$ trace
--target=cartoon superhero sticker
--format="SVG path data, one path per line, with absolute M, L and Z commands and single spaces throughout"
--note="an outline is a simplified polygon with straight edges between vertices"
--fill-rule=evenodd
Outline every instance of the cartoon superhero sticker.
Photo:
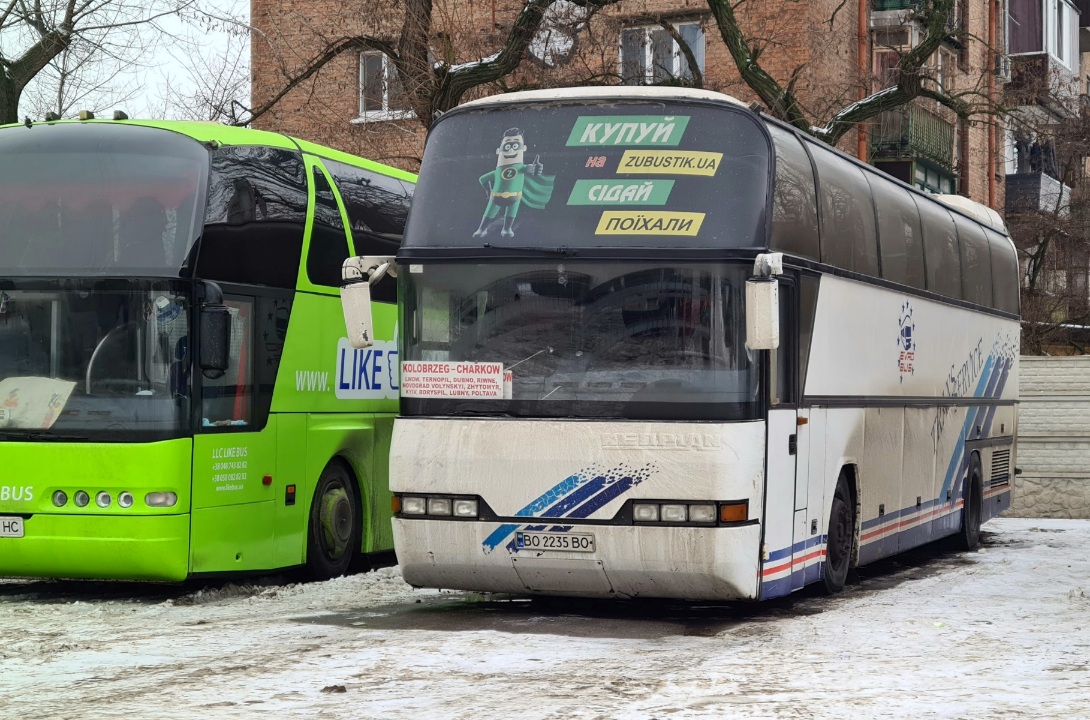
M 521 130 L 513 127 L 505 132 L 497 151 L 497 165 L 495 169 L 481 176 L 479 182 L 488 194 L 488 202 L 479 226 L 473 237 L 484 237 L 492 224 L 502 213 L 502 223 L 501 237 L 514 237 L 513 225 L 520 207 L 524 203 L 533 209 L 543 209 L 551 198 L 555 176 L 543 176 L 543 166 L 537 154 L 532 163 L 524 163 L 526 145 Z

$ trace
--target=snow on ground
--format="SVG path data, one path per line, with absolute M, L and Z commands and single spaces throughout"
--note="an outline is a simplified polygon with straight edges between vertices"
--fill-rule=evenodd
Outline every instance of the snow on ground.
M 810 595 L 759 605 L 542 601 L 411 590 L 394 568 L 303 586 L 269 578 L 252 584 L 221 584 L 202 589 L 140 585 L 0 581 L 0 717 L 21 720 L 68 718 L 520 718 L 806 718 L 1088 718 L 1090 710 L 1090 521 L 999 519 L 986 524 L 984 549 L 974 553 L 918 552 L 861 572 L 861 581 L 833 599 Z

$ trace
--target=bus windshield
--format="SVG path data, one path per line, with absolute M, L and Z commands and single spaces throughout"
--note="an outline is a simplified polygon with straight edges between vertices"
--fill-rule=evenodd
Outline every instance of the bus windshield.
M 767 136 L 753 117 L 730 106 L 708 107 L 677 102 L 629 103 L 615 100 L 603 105 L 516 104 L 454 112 L 437 122 L 429 136 L 413 208 L 406 231 L 404 247 L 480 248 L 487 243 L 501 246 L 755 248 L 767 246 L 766 221 L 771 155 Z
M 757 358 L 744 347 L 744 286 L 747 268 L 739 264 L 679 264 L 671 266 L 634 262 L 568 262 L 544 264 L 468 264 L 454 269 L 443 264 L 423 265 L 403 275 L 403 368 L 415 363 L 500 363 L 509 374 L 509 399 L 481 399 L 465 396 L 418 397 L 402 382 L 402 412 L 407 415 L 510 415 L 514 416 L 718 420 L 752 419 L 759 414 Z
M 190 394 L 188 338 L 190 295 L 181 283 L 162 280 L 0 280 L 0 440 L 24 437 L 121 441 L 163 439 L 180 435 L 188 426 Z
M 209 151 L 194 140 L 172 132 L 122 124 L 91 123 L 36 124 L 31 128 L 10 128 L 0 134 L 0 153 L 4 170 L 0 178 L 0 267 L 5 275 L 36 276 L 103 276 L 136 275 L 177 277 L 200 233 L 209 161 Z

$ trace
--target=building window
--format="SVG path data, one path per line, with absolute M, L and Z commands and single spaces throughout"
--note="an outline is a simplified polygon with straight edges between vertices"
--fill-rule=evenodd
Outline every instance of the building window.
M 956 60 L 953 54 L 949 51 L 944 49 L 939 49 L 933 59 L 936 84 L 939 92 L 948 93 L 953 92 L 954 72 Z
M 654 26 L 624 28 L 620 40 L 620 72 L 624 85 L 650 85 L 663 83 L 671 80 L 692 81 L 692 71 L 681 49 L 664 27 Z M 705 40 L 702 26 L 699 22 L 675 23 L 674 28 L 689 47 L 700 71 L 704 73 L 705 51 Z
M 955 177 L 948 172 L 923 163 L 917 163 L 915 170 L 914 184 L 920 189 L 930 193 L 955 194 Z
M 359 122 L 370 122 L 413 118 L 414 114 L 410 107 L 395 66 L 383 52 L 365 52 L 360 54 L 360 113 Z

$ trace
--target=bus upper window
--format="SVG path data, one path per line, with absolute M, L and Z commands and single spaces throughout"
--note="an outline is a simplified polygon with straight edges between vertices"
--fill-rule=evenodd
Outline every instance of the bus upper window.
M 925 288 L 924 256 L 920 216 L 911 192 L 882 177 L 880 173 L 867 174 L 877 211 L 882 278 L 921 289 Z
M 770 244 L 771 249 L 814 260 L 820 259 L 816 193 L 813 171 L 809 158 L 798 139 L 786 130 L 771 124 L 767 126 L 773 138 L 776 155 L 775 177 Z
M 313 284 L 336 287 L 340 285 L 341 265 L 349 256 L 348 242 L 340 209 L 328 180 L 320 168 L 315 167 L 313 173 L 315 189 L 315 211 L 306 265 L 308 278 Z
M 56 276 L 73 277 L 134 276 L 177 277 L 190 274 L 184 264 L 202 230 L 196 208 L 203 207 L 208 170 L 209 150 L 193 139 L 159 129 L 128 125 L 59 123 L 55 125 L 40 124 L 25 132 L 4 131 L 0 137 L 0 155 L 3 159 L 0 182 L 0 266 L 8 276 Z
M 767 248 L 771 144 L 756 117 L 731 106 L 705 107 L 680 101 L 654 104 L 611 100 L 600 104 L 520 106 L 452 111 L 433 125 L 426 146 L 422 169 L 406 231 L 405 248 L 469 248 L 546 245 L 574 248 Z
M 221 147 L 213 153 L 204 233 L 201 240 L 196 272 L 201 277 L 222 281 L 295 289 L 297 279 L 307 210 L 306 177 L 301 155 L 291 151 L 258 146 Z
M 408 213 L 414 187 L 412 183 L 344 163 L 323 158 L 322 162 L 336 185 L 346 209 L 357 253 L 364 255 L 395 255 Z M 360 234 L 367 234 L 366 238 L 360 238 Z
M 365 169 L 323 158 L 323 162 L 340 194 L 349 218 L 351 237 L 357 255 L 372 256 L 394 256 L 400 246 L 403 230 L 414 188 L 412 183 Z M 397 283 L 394 277 L 387 275 L 371 288 L 372 301 L 395 303 L 397 298 Z
M 990 242 L 992 277 L 993 304 L 996 309 L 1006 312 L 1017 314 L 1019 310 L 1020 280 L 1019 268 L 1016 250 L 1008 238 L 1004 237 L 985 228 L 985 232 Z
M 816 143 L 810 145 L 817 168 L 822 211 L 821 234 L 822 262 L 847 270 L 878 277 L 878 252 L 876 240 L 874 209 L 869 186 L 862 170 Z
M 954 218 L 960 245 L 963 273 L 964 300 L 990 308 L 993 304 L 992 289 L 992 270 L 988 240 L 982 228 L 975 222 L 954 213 Z
M 957 233 L 951 213 L 937 202 L 931 202 L 922 199 L 916 203 L 922 220 L 927 274 L 927 289 L 945 296 L 957 299 L 962 299 L 961 257 Z

